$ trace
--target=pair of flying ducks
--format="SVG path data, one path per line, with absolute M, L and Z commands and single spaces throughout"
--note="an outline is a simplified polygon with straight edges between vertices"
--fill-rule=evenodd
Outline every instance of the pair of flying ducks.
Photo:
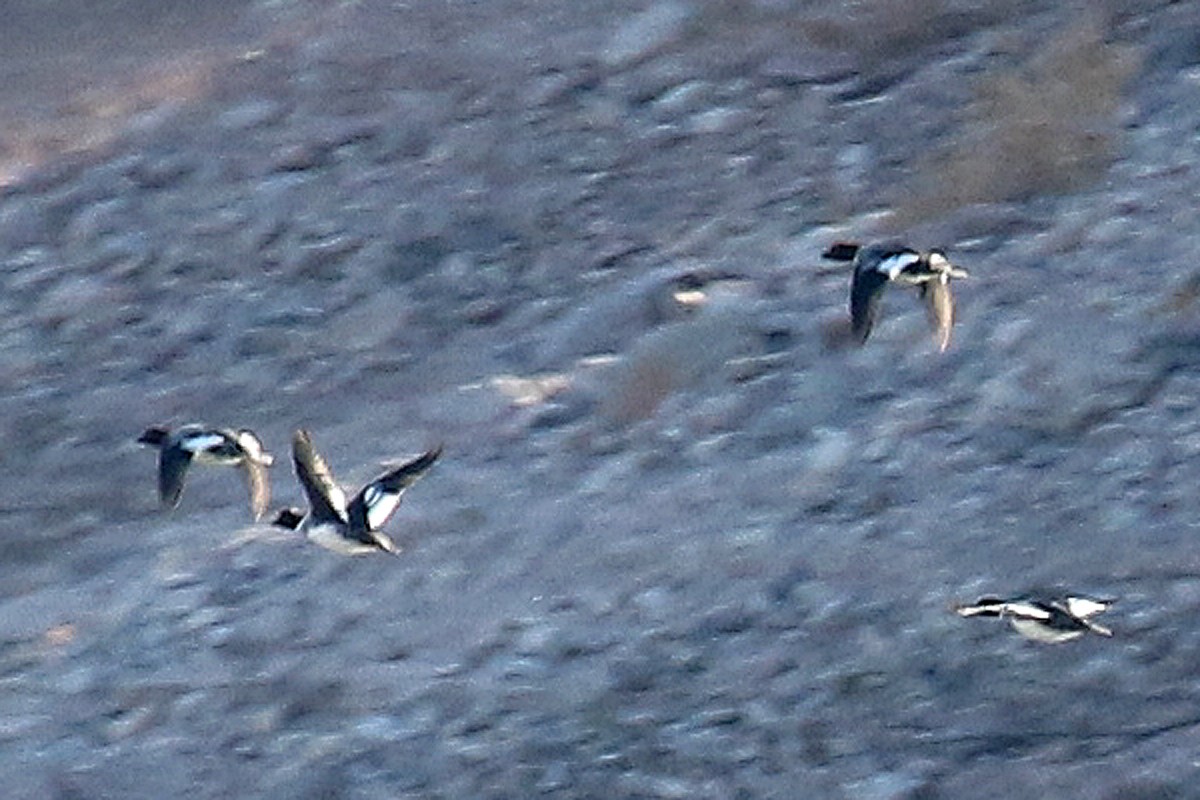
M 954 317 L 954 306 L 950 284 L 951 278 L 965 278 L 970 275 L 966 270 L 953 265 L 942 250 L 935 249 L 921 251 L 893 242 L 875 244 L 835 243 L 822 254 L 825 259 L 852 263 L 853 269 L 850 298 L 851 330 L 857 345 L 865 343 L 878 319 L 883 292 L 891 283 L 916 287 L 925 303 L 935 344 L 940 352 L 944 352 L 949 344 Z
M 309 502 L 309 511 L 286 507 L 279 512 L 272 524 L 302 532 L 315 543 L 346 555 L 379 551 L 398 553 L 399 549 L 381 529 L 400 504 L 404 491 L 419 479 L 440 456 L 440 446 L 387 471 L 362 487 L 349 501 L 322 457 L 316 452 L 305 429 L 293 434 L 292 451 L 295 472 Z M 174 429 L 151 426 L 137 441 L 159 448 L 158 489 L 163 506 L 175 509 L 179 504 L 186 474 L 191 464 L 237 467 L 245 471 L 249 485 L 251 510 L 256 522 L 265 514 L 270 494 L 266 471 L 275 461 L 252 431 L 191 424 Z
M 936 249 L 922 251 L 894 242 L 873 244 L 835 243 L 822 254 L 825 259 L 853 263 L 850 298 L 851 332 L 857 344 L 864 345 L 879 317 L 882 297 L 889 284 L 915 286 L 925 304 L 935 344 L 939 351 L 945 351 L 949 344 L 954 318 L 954 304 L 950 285 L 951 279 L 970 277 L 967 271 L 952 264 L 943 251 Z M 963 617 L 991 617 L 1005 619 L 1024 637 L 1040 642 L 1059 643 L 1079 638 L 1088 633 L 1112 637 L 1111 630 L 1093 621 L 1093 617 L 1107 610 L 1114 601 L 1069 595 L 1008 598 L 985 596 L 972 604 L 956 606 L 954 610 Z

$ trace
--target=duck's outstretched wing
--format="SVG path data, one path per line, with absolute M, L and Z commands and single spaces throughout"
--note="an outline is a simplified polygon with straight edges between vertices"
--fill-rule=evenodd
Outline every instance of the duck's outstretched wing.
M 1052 607 L 1048 607 L 1043 603 L 1030 600 L 1012 600 L 1004 603 L 1003 615 L 1020 619 L 1048 622 L 1054 619 L 1055 615 Z
M 1060 610 L 1074 621 L 1087 630 L 1102 636 L 1109 637 L 1114 636 L 1112 630 L 1093 621 L 1091 617 L 1103 612 L 1111 605 L 1113 601 L 1100 601 L 1087 598 L 1069 596 L 1052 601 L 1052 605 Z
M 158 486 L 161 504 L 165 507 L 174 509 L 178 507 L 184 486 L 186 474 L 192 459 L 192 453 L 175 445 L 168 445 L 161 448 L 159 458 Z
M 354 530 L 376 531 L 382 527 L 399 506 L 403 492 L 420 478 L 436 462 L 443 449 L 439 446 L 383 474 L 363 487 L 350 502 L 348 509 L 348 518 Z
M 860 264 L 856 268 L 852 279 L 850 301 L 851 328 L 855 341 L 860 345 L 865 343 L 878 318 L 881 299 L 889 281 L 888 275 L 871 267 L 865 268 Z
M 975 603 L 954 605 L 952 609 L 959 615 L 965 617 L 983 616 L 988 617 L 999 617 L 1004 613 L 1006 602 L 997 597 L 987 596 L 979 598 Z
M 324 460 L 314 449 L 307 431 L 301 429 L 294 432 L 292 446 L 295 471 L 308 499 L 314 520 L 336 522 L 345 522 L 347 518 L 345 494 L 336 483 L 328 466 Z
M 925 304 L 934 342 L 940 352 L 944 352 L 949 345 L 954 318 L 954 310 L 952 292 L 949 280 L 931 280 L 920 284 L 920 291 Z
M 255 522 L 260 520 L 265 512 L 270 498 L 270 489 L 265 463 L 247 458 L 243 463 L 248 482 L 250 505 Z
M 1082 617 L 1074 617 L 1077 621 L 1091 632 L 1102 636 L 1109 637 L 1113 637 L 1113 631 L 1109 628 L 1095 622 L 1088 618 Z

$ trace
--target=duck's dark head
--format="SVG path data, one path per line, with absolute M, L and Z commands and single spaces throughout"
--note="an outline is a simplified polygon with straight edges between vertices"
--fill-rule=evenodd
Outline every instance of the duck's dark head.
M 855 243 L 839 242 L 833 244 L 822 253 L 822 258 L 838 261 L 853 261 L 862 245 Z
M 293 508 L 284 508 L 279 511 L 272 524 L 292 530 L 296 530 L 300 525 L 305 515 L 297 509 Z
M 159 426 L 155 426 L 146 429 L 137 440 L 138 443 L 156 446 L 160 446 L 166 442 L 169 437 L 169 429 Z

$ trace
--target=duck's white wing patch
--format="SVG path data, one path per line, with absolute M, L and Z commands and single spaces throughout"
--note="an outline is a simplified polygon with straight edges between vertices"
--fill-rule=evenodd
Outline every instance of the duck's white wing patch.
M 876 270 L 887 275 L 890 280 L 895 280 L 898 275 L 906 268 L 919 262 L 920 258 L 917 254 L 911 253 L 901 253 L 896 255 L 882 259 L 877 266 Z
M 179 444 L 180 448 L 191 453 L 199 453 L 221 445 L 227 441 L 221 435 L 213 433 L 199 433 L 192 435 L 186 436 L 180 439 Z
M 1037 605 L 1026 601 L 1012 601 L 1005 603 L 1004 609 L 1005 613 L 1017 617 L 1039 620 L 1049 620 L 1052 616 L 1052 612 Z
M 375 531 L 382 527 L 395 511 L 401 500 L 400 492 L 391 493 L 383 489 L 379 482 L 368 485 L 363 491 L 363 501 L 366 512 L 365 516 L 368 530 Z
M 984 615 L 998 615 L 1003 611 L 1004 603 L 978 603 L 971 605 L 963 605 L 955 606 L 953 610 L 959 615 L 964 617 L 968 617 Z
M 1111 602 L 1097 601 L 1089 598 L 1081 597 L 1066 597 L 1064 601 L 1067 609 L 1070 614 L 1077 618 L 1084 619 L 1106 611 Z
M 339 486 L 335 484 L 331 484 L 327 486 L 327 496 L 331 506 L 342 516 L 346 515 L 347 505 L 346 496 L 344 490 Z

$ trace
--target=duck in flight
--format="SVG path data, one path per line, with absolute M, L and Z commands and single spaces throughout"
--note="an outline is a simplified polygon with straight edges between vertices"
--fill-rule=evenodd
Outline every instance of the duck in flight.
M 935 344 L 940 352 L 944 352 L 949 344 L 954 315 L 953 299 L 950 287 L 950 279 L 970 277 L 966 270 L 953 265 L 941 250 L 920 251 L 894 242 L 864 245 L 843 242 L 832 245 L 821 255 L 828 260 L 852 262 L 853 272 L 850 301 L 851 329 L 855 339 L 860 346 L 866 342 L 879 316 L 882 294 L 889 284 L 896 283 L 917 287 L 926 306 Z
M 162 506 L 174 509 L 179 505 L 188 469 L 192 463 L 204 465 L 240 467 L 245 471 L 249 487 L 250 505 L 255 521 L 261 518 L 269 501 L 269 486 L 266 470 L 273 462 L 257 435 L 248 429 L 234 429 L 214 427 L 200 424 L 186 424 L 174 430 L 160 425 L 148 428 L 136 441 L 159 449 L 158 489 Z
M 1109 637 L 1113 635 L 1111 630 L 1093 621 L 1093 617 L 1106 611 L 1116 600 L 1110 599 L 1099 599 L 1076 595 L 1021 597 L 1006 600 L 993 596 L 982 597 L 974 603 L 956 606 L 955 612 L 964 617 L 993 617 L 1007 620 L 1018 633 L 1032 640 L 1049 643 L 1060 643 L 1079 638 L 1088 633 Z
M 345 491 L 336 483 L 329 467 L 313 446 L 308 432 L 302 429 L 293 434 L 292 452 L 295 471 L 309 502 L 308 513 L 295 508 L 284 508 L 273 521 L 275 525 L 304 532 L 309 539 L 331 550 L 349 555 L 382 551 L 396 554 L 401 551 L 388 536 L 380 530 L 399 506 L 404 491 L 421 477 L 438 459 L 443 449 L 439 446 L 382 474 L 362 487 L 347 503 Z

